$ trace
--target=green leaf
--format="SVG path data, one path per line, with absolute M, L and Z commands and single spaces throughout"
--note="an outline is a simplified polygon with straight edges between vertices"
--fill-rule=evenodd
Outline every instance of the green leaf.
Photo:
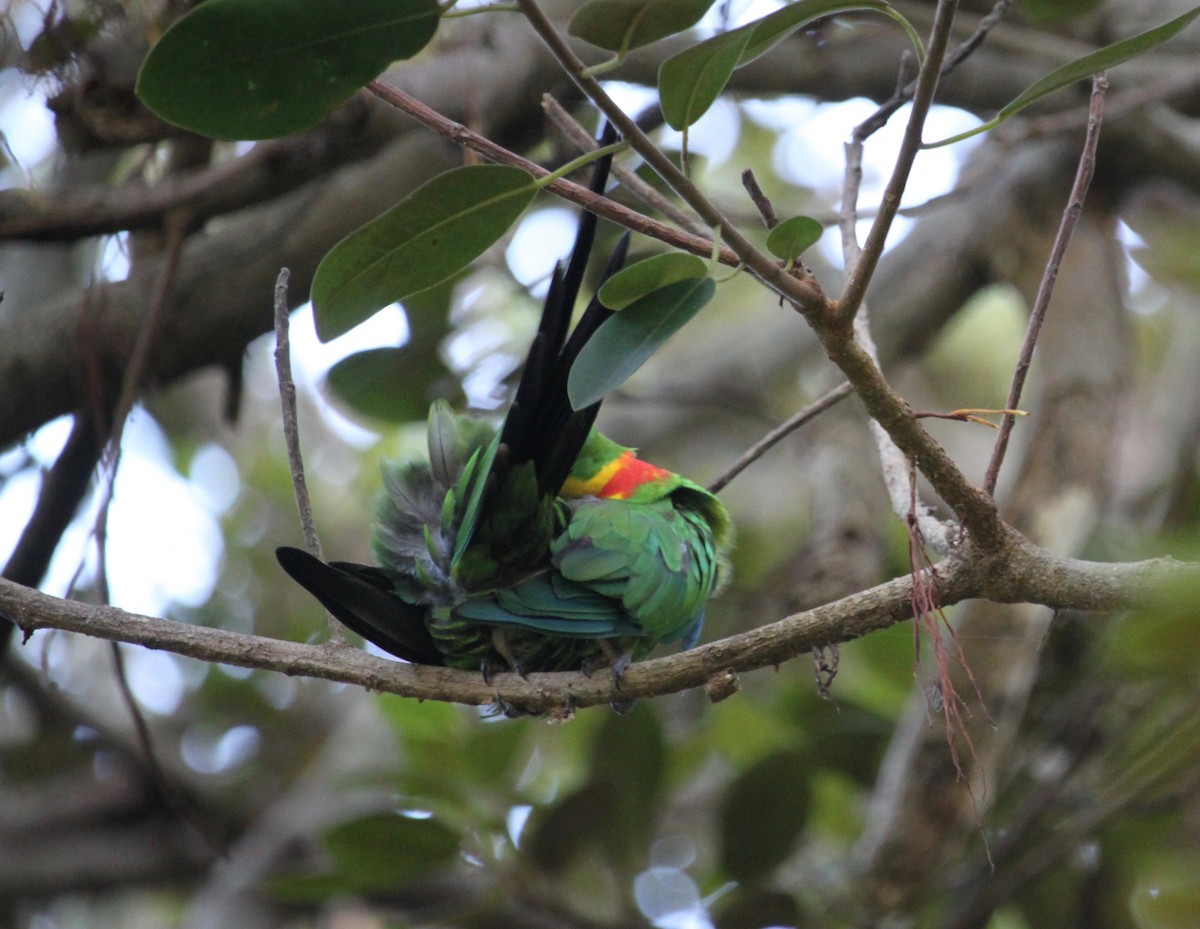
M 337 825 L 325 835 L 325 843 L 332 860 L 332 867 L 326 870 L 288 874 L 272 879 L 268 886 L 278 898 L 299 903 L 313 903 L 334 895 L 390 893 L 407 883 L 420 879 L 433 870 L 451 865 L 458 857 L 462 841 L 457 833 L 434 819 L 380 813 Z
M 696 314 L 712 298 L 716 285 L 710 278 L 679 281 L 642 298 L 604 322 L 580 352 L 568 376 L 568 396 L 573 407 L 578 410 L 591 405 L 622 384 L 673 334 Z
M 722 865 L 729 877 L 741 883 L 752 883 L 765 877 L 791 854 L 807 817 L 809 802 L 809 781 L 807 760 L 795 751 L 783 751 L 765 758 L 746 771 L 729 786 L 723 799 L 719 821 Z
M 336 826 L 325 835 L 324 842 L 339 872 L 353 879 L 354 889 L 360 892 L 392 890 L 400 883 L 445 865 L 456 859 L 460 850 L 460 838 L 455 832 L 432 818 L 418 819 L 396 814 L 376 814 Z
M 1004 120 L 1042 98 L 1077 81 L 1088 78 L 1095 73 L 1118 65 L 1162 43 L 1175 36 L 1200 15 L 1199 6 L 1165 24 L 1108 46 L 1065 65 L 1033 84 L 1000 111 L 996 119 Z
M 694 26 L 705 14 L 715 0 L 590 0 L 579 8 L 570 21 L 568 28 L 570 34 L 598 47 L 618 53 L 638 48 Z
M 623 269 L 607 280 L 597 293 L 601 303 L 613 310 L 620 310 L 656 290 L 682 280 L 704 278 L 707 273 L 707 264 L 702 258 L 682 252 L 671 252 L 653 256 Z
M 923 148 L 934 148 L 954 143 L 994 128 L 1022 110 L 1048 95 L 1104 70 L 1117 66 L 1172 38 L 1194 21 L 1200 14 L 1199 6 L 1162 25 L 1107 46 L 1060 67 L 1029 87 L 1008 104 L 990 121 L 967 132 L 933 143 L 925 144 Z
M 432 39 L 441 16 L 437 0 L 358 0 L 352 3 L 318 2 L 311 0 L 207 0 L 172 25 L 148 54 L 139 75 L 136 92 L 145 104 L 163 119 L 193 131 L 219 139 L 262 139 L 280 136 L 312 126 L 395 60 L 412 57 Z
M 923 54 L 921 43 L 912 26 L 883 0 L 800 0 L 746 25 L 713 37 L 667 59 L 659 69 L 658 82 L 662 111 L 667 122 L 676 130 L 682 130 L 697 121 L 708 109 L 722 91 L 736 68 L 751 62 L 812 20 L 837 13 L 858 10 L 872 10 L 885 13 L 903 24 L 917 48 L 919 56 Z
M 795 216 L 783 221 L 773 228 L 768 236 L 766 244 L 771 253 L 784 261 L 791 262 L 797 259 L 820 239 L 824 231 L 823 225 L 816 219 L 806 216 Z
M 444 364 L 439 349 L 450 330 L 449 317 L 450 303 L 461 275 L 457 275 L 404 300 L 404 310 L 409 326 L 408 340 L 401 346 L 380 348 L 355 353 L 336 363 L 327 374 L 327 384 L 335 396 L 357 413 L 393 423 L 417 422 L 426 418 L 431 398 L 444 398 L 456 402 L 462 398 L 459 379 Z
M 449 381 L 450 373 L 438 360 L 436 353 L 418 354 L 407 345 L 402 347 L 383 347 L 355 353 L 336 363 L 327 374 L 328 385 L 337 397 L 359 414 L 395 423 L 405 423 L 419 420 L 428 408 L 426 393 L 420 387 L 430 381 L 431 369 L 441 372 Z M 428 369 L 419 374 L 414 368 Z
M 318 337 L 326 342 L 365 320 L 378 309 L 432 287 L 467 266 L 503 235 L 534 197 L 537 188 L 532 176 L 518 168 L 499 165 L 479 165 L 454 169 L 427 182 L 394 207 L 343 239 L 324 257 L 315 274 L 311 293 Z
M 590 834 L 607 849 L 610 860 L 631 862 L 643 856 L 653 836 L 666 767 L 666 747 L 659 717 L 649 706 L 638 706 L 629 715 L 612 714 L 606 718 L 594 736 L 589 780 L 594 786 L 607 785 L 620 800 L 601 828 Z

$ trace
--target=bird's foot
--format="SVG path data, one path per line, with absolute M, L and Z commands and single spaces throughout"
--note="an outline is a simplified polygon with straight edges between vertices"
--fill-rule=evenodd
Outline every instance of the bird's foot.
M 599 639 L 601 649 L 607 658 L 611 669 L 614 689 L 620 691 L 621 683 L 625 673 L 632 661 L 631 656 L 629 652 L 618 648 L 606 639 Z
M 507 670 L 517 674 L 523 679 L 527 679 L 527 674 L 523 666 L 513 653 L 502 631 L 498 628 L 492 630 L 491 636 L 493 649 L 503 662 L 502 667 L 491 654 L 485 656 L 481 664 L 481 672 L 486 683 L 490 683 L 492 674 L 500 670 Z

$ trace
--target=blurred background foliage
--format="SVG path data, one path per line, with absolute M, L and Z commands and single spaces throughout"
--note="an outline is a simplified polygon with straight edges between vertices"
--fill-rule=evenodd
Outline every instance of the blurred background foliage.
M 129 688 L 149 729 L 155 759 L 146 758 L 106 643 L 55 633 L 12 639 L 0 669 L 0 925 L 19 927 L 663 927 L 872 926 L 1183 929 L 1200 925 L 1200 714 L 1195 713 L 1200 606 L 1182 601 L 1173 613 L 1105 617 L 971 603 L 950 611 L 987 708 L 971 696 L 963 782 L 951 762 L 926 643 L 919 668 L 907 625 L 842 645 L 830 694 L 821 696 L 812 658 L 751 675 L 722 703 L 691 692 L 640 704 L 628 716 L 590 709 L 559 726 L 122 647 Z M 272 278 L 286 263 L 300 304 L 317 261 L 334 241 L 462 154 L 359 98 L 245 180 L 167 203 L 189 220 L 163 338 L 127 432 L 109 525 L 108 576 L 115 605 L 189 622 L 307 642 L 324 636 L 321 611 L 275 567 L 273 547 L 298 541 L 268 336 Z M 130 87 L 148 44 L 189 4 L 12 0 L 1 23 L 0 124 L 7 141 L 0 199 L 0 557 L 38 540 L 56 554 L 30 579 L 10 557 L 6 577 L 95 598 L 95 490 L 52 536 L 34 511 L 122 363 L 163 263 L 162 210 L 123 220 L 121 210 L 176 181 L 240 163 L 256 148 L 184 137 L 139 108 Z M 1185 33 L 1172 47 L 1116 72 L 1095 188 L 1039 349 L 1029 409 L 1001 493 L 1006 515 L 1043 546 L 1092 558 L 1200 557 L 1198 207 L 1196 36 Z M 986 143 L 923 156 L 909 205 L 932 201 L 902 221 L 869 298 L 888 377 L 921 410 L 1000 406 L 1082 135 L 1083 89 L 1065 93 Z M 498 410 L 530 338 L 549 265 L 569 244 L 573 213 L 540 198 L 510 238 L 463 275 L 329 346 L 316 344 L 307 308 L 292 318 L 308 476 L 326 551 L 345 560 L 367 559 L 367 529 L 380 461 L 421 451 L 424 410 L 433 397 Z M 907 536 L 888 508 L 861 413 L 851 400 L 804 428 L 734 482 L 723 495 L 740 527 L 733 586 L 709 611 L 708 642 L 907 572 Z M 738 176 L 751 167 L 781 215 L 833 216 L 840 188 L 841 140 L 893 90 L 903 38 L 878 21 L 848 16 L 818 23 L 736 77 L 733 92 L 692 134 L 697 179 L 722 207 L 765 240 Z M 704 483 L 762 434 L 836 382 L 801 321 L 741 275 L 605 407 L 605 432 Z M 440 110 L 549 165 L 574 155 L 541 118 L 539 95 L 549 91 L 590 119 L 515 16 L 469 18 L 388 77 Z M 1181 11 L 1165 0 L 1021 1 L 945 87 L 936 136 L 984 118 L 1057 62 Z M 977 426 L 930 424 L 970 475 L 981 475 L 993 436 Z M 630 58 L 612 87 L 633 110 L 650 103 L 657 45 Z M 867 197 L 878 196 L 901 115 L 869 147 Z M 840 277 L 834 232 L 805 260 L 831 293 Z M 748 3 L 721 4 L 712 23 L 748 15 Z M 103 221 L 86 225 L 88 197 L 119 192 L 94 209 Z M 920 26 L 931 7 L 915 1 L 899 5 Z M 966 31 L 987 7 L 964 2 Z M 546 4 L 562 22 L 573 5 Z

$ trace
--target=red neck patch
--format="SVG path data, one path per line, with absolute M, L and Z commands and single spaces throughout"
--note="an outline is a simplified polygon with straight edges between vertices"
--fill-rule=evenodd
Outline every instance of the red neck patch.
M 664 479 L 670 476 L 671 472 L 639 459 L 631 451 L 625 451 L 616 462 L 616 470 L 596 495 L 601 498 L 620 499 L 627 499 L 642 485 Z

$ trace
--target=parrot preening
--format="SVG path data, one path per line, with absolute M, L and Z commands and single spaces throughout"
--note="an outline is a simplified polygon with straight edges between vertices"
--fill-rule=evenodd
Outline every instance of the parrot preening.
M 637 458 L 635 452 L 603 436 L 593 426 L 600 404 L 574 411 L 567 397 L 567 376 L 581 348 L 611 312 L 594 297 L 568 338 L 568 328 L 594 238 L 597 217 L 583 213 L 567 268 L 556 266 L 539 325 L 508 413 L 499 431 L 482 420 L 454 414 L 443 401 L 432 405 L 428 424 L 429 460 L 386 466 L 372 543 L 379 567 L 320 560 L 297 548 L 278 548 L 280 565 L 347 627 L 395 656 L 413 662 L 469 669 L 531 671 L 585 670 L 608 663 L 617 686 L 628 661 L 646 656 L 658 643 L 697 643 L 707 602 L 727 574 L 725 555 L 732 542 L 732 523 L 722 502 L 696 483 Z M 597 163 L 591 189 L 604 192 L 610 156 Z M 628 235 L 609 261 L 605 278 L 623 265 Z

